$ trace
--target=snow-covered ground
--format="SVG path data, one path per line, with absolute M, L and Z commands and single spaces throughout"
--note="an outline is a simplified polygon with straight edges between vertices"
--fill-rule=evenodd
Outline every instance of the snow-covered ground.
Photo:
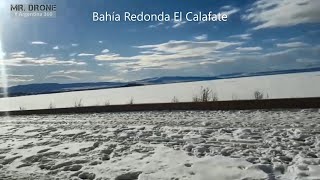
M 311 109 L 310 110 L 246 111 L 197 111 L 115 113 L 76 115 L 17 116 L 9 118 L 0 117 L 0 179 L 79 179 L 152 180 L 156 179 L 173 180 L 184 180 L 191 179 L 195 180 L 252 179 L 320 179 L 320 109 Z
M 107 103 L 114 104 L 128 104 L 132 97 L 134 103 L 152 103 L 171 102 L 174 96 L 181 102 L 191 102 L 193 96 L 198 94 L 202 86 L 204 88 L 208 87 L 217 93 L 219 100 L 244 99 L 252 99 L 254 91 L 258 90 L 269 96 L 269 98 L 282 98 L 305 97 L 320 97 L 320 72 L 311 72 L 309 73 L 303 73 L 280 75 L 276 75 L 230 79 L 206 81 L 183 83 L 145 86 L 97 90 L 73 92 L 53 94 L 16 97 L 5 99 L 0 99 L 0 111 L 8 110 L 31 109 L 48 109 L 51 103 L 53 107 L 59 108 L 62 107 L 74 107 L 75 103 L 81 101 L 82 105 L 86 106 L 95 105 L 103 105 Z

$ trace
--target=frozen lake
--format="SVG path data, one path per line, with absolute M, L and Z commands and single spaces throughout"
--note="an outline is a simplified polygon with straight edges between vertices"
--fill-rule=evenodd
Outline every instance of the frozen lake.
M 132 98 L 134 103 L 156 103 L 171 102 L 174 96 L 181 102 L 191 102 L 193 96 L 198 94 L 202 86 L 203 87 L 212 89 L 217 95 L 219 100 L 244 99 L 253 99 L 253 92 L 258 90 L 269 96 L 269 98 L 282 98 L 305 97 L 320 97 L 320 72 L 310 72 L 308 73 L 303 73 L 279 75 L 275 75 L 229 79 L 205 81 L 156 85 L 98 90 L 93 90 L 61 93 L 42 95 L 37 95 L 17 97 L 7 98 L 0 99 L 0 111 L 8 110 L 29 109 L 47 109 L 51 105 L 57 108 L 68 107 L 74 107 L 75 103 L 81 101 L 83 106 L 98 105 L 103 105 L 107 103 L 114 104 L 128 104 Z

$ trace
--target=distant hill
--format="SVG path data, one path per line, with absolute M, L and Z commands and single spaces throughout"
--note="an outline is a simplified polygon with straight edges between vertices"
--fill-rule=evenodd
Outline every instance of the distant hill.
M 311 72 L 320 71 L 320 67 L 316 68 L 302 69 L 296 69 L 276 71 L 257 72 L 251 73 L 239 73 L 225 74 L 216 76 L 208 77 L 190 77 L 172 76 L 158 77 L 150 78 L 129 82 L 103 82 L 81 83 L 73 83 L 67 84 L 51 83 L 35 84 L 21 85 L 13 86 L 8 89 L 9 96 L 19 96 L 41 94 L 45 94 L 54 93 L 75 91 L 90 90 L 99 89 L 116 88 L 127 87 L 148 85 L 173 83 L 186 82 L 201 81 L 222 79 L 239 78 L 243 77 L 260 76 L 282 74 L 286 74 L 307 72 Z
M 101 89 L 106 88 L 119 87 L 127 85 L 129 83 L 109 82 L 98 82 L 96 83 L 75 83 L 65 84 L 51 83 L 35 84 L 21 85 L 13 86 L 8 89 L 9 95 L 10 96 L 33 95 L 36 94 L 44 94 L 61 92 L 76 91 L 94 89 Z

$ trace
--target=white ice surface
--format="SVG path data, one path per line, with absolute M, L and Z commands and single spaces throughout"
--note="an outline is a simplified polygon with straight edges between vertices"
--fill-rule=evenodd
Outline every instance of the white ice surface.
M 107 101 L 111 104 L 128 104 L 131 98 L 133 98 L 135 104 L 140 103 L 156 103 L 171 102 L 174 96 L 177 97 L 180 102 L 191 102 L 193 96 L 198 94 L 201 87 L 206 87 L 210 88 L 217 93 L 219 100 L 244 99 L 252 99 L 254 91 L 258 90 L 268 94 L 269 98 L 282 98 L 305 97 L 320 97 L 320 72 L 311 72 L 309 73 L 304 73 L 250 77 L 230 79 L 205 81 L 157 85 L 109 89 L 84 91 L 62 93 L 42 95 L 37 95 L 18 97 L 14 97 L 6 99 L 0 99 L 0 111 L 9 110 L 19 110 L 20 108 L 29 109 L 47 109 L 51 103 L 55 105 L 56 108 L 69 107 L 74 107 L 75 103 L 81 101 L 83 106 L 98 105 L 104 105 Z

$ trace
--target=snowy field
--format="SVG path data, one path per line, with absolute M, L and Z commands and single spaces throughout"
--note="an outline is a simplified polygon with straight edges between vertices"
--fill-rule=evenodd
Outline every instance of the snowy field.
M 254 91 L 258 90 L 269 96 L 269 98 L 283 98 L 306 97 L 320 97 L 320 82 L 320 72 L 311 72 L 309 73 L 303 73 L 254 77 L 250 77 L 233 79 L 229 79 L 206 81 L 183 83 L 156 85 L 109 89 L 85 91 L 61 93 L 53 94 L 16 97 L 5 99 L 4 98 L 0 99 L 0 111 L 8 110 L 31 109 L 46 109 L 50 107 L 50 103 L 54 107 L 58 108 L 67 107 L 74 107 L 75 103 L 81 102 L 82 106 L 103 105 L 107 103 L 114 104 L 128 104 L 132 98 L 134 103 L 156 103 L 171 102 L 174 96 L 181 102 L 191 102 L 194 95 L 197 95 L 202 87 L 212 89 L 217 95 L 219 100 L 246 99 L 253 99 L 253 95 Z
M 212 111 L 156 112 L 114 113 L 97 114 L 32 116 L 19 116 L 0 119 L 0 179 L 77 179 L 152 180 L 156 179 L 173 180 L 212 180 L 235 179 L 242 180 L 247 179 L 320 179 L 320 109 L 311 110 L 269 111 Z

